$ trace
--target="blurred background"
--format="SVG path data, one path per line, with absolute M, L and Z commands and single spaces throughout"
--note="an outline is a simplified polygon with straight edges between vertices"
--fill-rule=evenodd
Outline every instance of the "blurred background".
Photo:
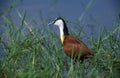
M 119 6 L 120 1 L 118 0 L 82 0 L 70 1 L 64 0 L 66 1 L 60 0 L 16 0 L 1 0 L 0 3 L 0 23 L 2 26 L 3 20 L 1 17 L 2 16 L 9 15 L 7 14 L 11 15 L 11 18 L 13 18 L 15 23 L 18 24 L 19 24 L 20 20 L 18 15 L 16 11 L 16 9 L 20 11 L 20 13 L 26 13 L 26 18 L 25 18 L 28 22 L 33 21 L 35 21 L 34 22 L 33 26 L 35 26 L 34 24 L 38 24 L 39 28 L 41 28 L 43 23 L 46 24 L 51 21 L 55 19 L 56 17 L 60 16 L 64 18 L 68 21 L 67 23 L 69 24 L 68 28 L 70 28 L 75 27 L 68 23 L 70 23 L 70 22 L 74 23 L 78 22 L 83 26 L 84 24 L 84 31 L 90 33 L 90 28 L 93 27 L 95 28 L 92 31 L 96 32 L 92 34 L 97 34 L 98 30 L 101 27 L 99 26 L 103 26 L 105 27 L 109 30 L 111 30 L 112 24 L 118 22 L 119 22 L 120 4 Z M 0 30 L 1 33 L 3 31 L 1 27 Z M 42 22 L 41 20 L 42 18 Z
M 0 78 L 49 78 L 47 77 L 54 78 L 119 78 L 120 76 L 120 20 L 120 0 L 73 0 L 75 1 L 69 0 L 0 0 Z M 87 60 L 82 64 L 78 63 L 74 64 L 72 60 L 68 57 L 65 54 L 62 47 L 59 36 L 59 29 L 54 25 L 49 26 L 47 25 L 57 17 L 61 17 L 64 18 L 67 24 L 70 34 L 80 39 L 86 43 L 89 47 L 95 51 L 95 55 L 93 59 Z

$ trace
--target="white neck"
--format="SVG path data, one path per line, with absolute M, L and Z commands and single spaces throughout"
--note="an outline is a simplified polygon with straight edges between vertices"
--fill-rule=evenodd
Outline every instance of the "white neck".
M 58 20 L 53 24 L 59 27 L 60 33 L 60 37 L 63 44 L 63 38 L 64 34 L 63 30 L 64 28 L 64 24 L 62 19 L 60 19 Z
M 61 40 L 63 40 L 63 36 L 64 34 L 63 30 L 63 26 L 64 25 L 60 26 L 59 25 L 60 35 Z

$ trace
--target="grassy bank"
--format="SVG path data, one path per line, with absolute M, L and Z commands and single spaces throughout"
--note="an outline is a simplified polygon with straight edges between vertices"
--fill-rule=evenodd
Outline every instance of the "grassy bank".
M 32 24 L 27 22 L 25 19 L 25 14 L 21 14 L 18 10 L 17 13 L 19 17 L 21 22 L 17 26 L 14 22 L 15 20 L 10 18 L 10 16 L 4 16 L 1 18 L 5 21 L 2 22 L 4 22 L 2 26 L 5 32 L 0 34 L 0 42 L 1 48 L 0 46 L 1 53 L 3 53 L 0 57 L 0 78 L 119 78 L 120 76 L 120 49 L 120 24 L 114 24 L 113 27 L 112 31 L 108 31 L 107 29 L 101 28 L 98 37 L 96 41 L 93 36 L 89 38 L 88 37 L 88 41 L 92 47 L 96 52 L 94 58 L 92 59 L 85 60 L 82 64 L 78 63 L 74 64 L 72 60 L 64 54 L 61 43 L 59 39 L 59 36 L 57 35 L 46 24 L 44 26 L 40 26 L 38 27 L 43 27 L 42 29 L 38 28 L 35 28 Z M 77 33 L 85 33 L 82 29 L 81 31 Z M 76 33 L 71 33 L 77 37 L 78 37 Z

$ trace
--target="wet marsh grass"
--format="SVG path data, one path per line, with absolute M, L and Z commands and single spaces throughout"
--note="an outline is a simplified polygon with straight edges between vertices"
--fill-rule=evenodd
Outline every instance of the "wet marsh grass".
M 45 28 L 42 29 L 38 31 L 37 28 L 32 28 L 33 26 L 25 21 L 25 14 L 21 14 L 18 10 L 17 12 L 19 17 L 20 17 L 21 21 L 19 25 L 20 26 L 16 26 L 13 21 L 15 20 L 11 19 L 10 18 L 10 17 L 3 16 L 4 23 L 2 27 L 4 28 L 5 32 L 0 35 L 0 41 L 1 51 L 3 51 L 4 52 L 2 56 L 0 56 L 0 78 L 119 78 L 120 76 L 120 49 L 120 24 L 115 24 L 116 28 L 114 29 L 110 32 L 107 31 L 103 28 L 101 29 L 97 40 L 94 40 L 94 37 L 90 37 L 88 40 L 90 44 L 90 46 L 93 46 L 95 51 L 95 55 L 93 59 L 88 59 L 86 60 L 82 63 L 78 63 L 78 62 L 74 64 L 72 59 L 71 59 L 64 54 L 61 43 L 57 35 L 46 24 Z M 26 28 L 28 30 L 27 33 L 23 30 Z M 85 33 L 82 29 L 79 33 Z M 77 37 L 77 33 L 75 33 L 71 33 Z M 49 33 L 46 33 L 46 30 L 48 30 Z

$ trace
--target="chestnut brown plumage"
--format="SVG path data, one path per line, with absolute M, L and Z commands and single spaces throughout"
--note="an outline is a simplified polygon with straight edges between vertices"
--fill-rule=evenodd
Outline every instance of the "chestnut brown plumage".
M 80 59 L 81 61 L 81 62 L 85 59 L 93 56 L 93 53 L 82 41 L 71 36 L 65 36 L 63 43 L 64 52 L 70 57 L 72 57 L 76 59 L 74 60 Z M 79 56 L 81 57 L 78 57 Z
M 60 30 L 60 34 L 61 40 L 64 50 L 65 54 L 69 56 L 70 57 L 75 58 L 76 61 L 76 59 L 81 60 L 82 63 L 84 59 L 88 58 L 93 56 L 93 52 L 89 49 L 85 43 L 78 39 L 74 37 L 69 35 L 67 26 L 63 18 L 58 18 L 53 22 L 54 24 L 54 25 L 58 26 Z M 77 57 L 80 55 L 80 58 Z

